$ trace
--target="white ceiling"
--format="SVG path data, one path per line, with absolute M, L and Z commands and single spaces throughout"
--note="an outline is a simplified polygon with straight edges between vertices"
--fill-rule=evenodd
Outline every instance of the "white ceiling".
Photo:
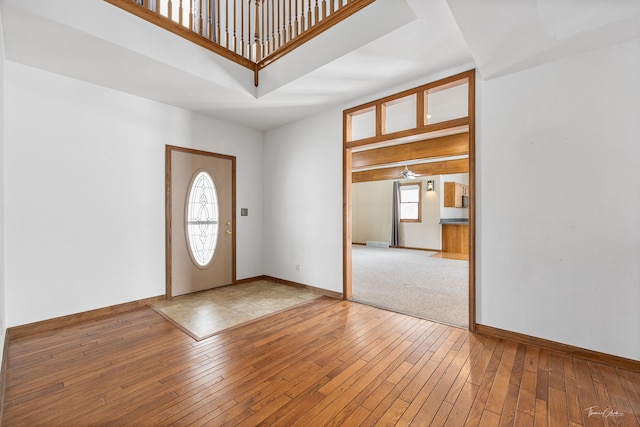
M 483 78 L 493 78 L 609 44 L 640 37 L 640 0 L 379 0 L 261 72 L 259 89 L 254 88 L 252 72 L 123 11 L 101 0 L 0 0 L 6 59 L 263 130 L 274 128 L 326 109 L 411 81 L 456 69 L 460 70 L 477 67 Z

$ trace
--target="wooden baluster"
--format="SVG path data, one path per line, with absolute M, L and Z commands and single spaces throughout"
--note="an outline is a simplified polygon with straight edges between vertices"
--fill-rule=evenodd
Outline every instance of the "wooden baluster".
M 276 17 L 276 6 L 277 6 L 276 2 L 280 0 L 271 0 L 272 4 L 272 10 L 271 14 L 272 22 L 272 38 L 271 42 L 272 46 L 272 51 L 275 51 L 277 48 L 277 39 L 276 34 L 277 36 Z
M 282 5 L 282 39 L 281 46 L 285 44 L 286 44 L 288 35 L 287 30 L 287 19 L 286 4 L 286 0 L 279 0 Z
M 262 37 L 263 53 L 266 57 L 269 53 L 269 1 L 265 0 L 262 6 Z
M 273 23 L 272 31 L 273 35 L 272 42 L 272 49 L 273 51 L 277 50 L 278 27 L 278 6 L 279 0 L 272 0 L 272 25 Z
M 180 25 L 183 25 L 183 3 L 182 5 L 183 0 L 180 0 L 179 3 L 179 21 L 178 21 Z
M 291 0 L 289 0 L 288 15 L 288 24 L 289 22 L 288 30 L 288 41 L 290 41 L 293 37 L 292 17 L 292 4 Z
M 262 6 L 258 8 L 258 12 L 257 19 L 258 19 L 260 23 L 259 44 L 261 51 L 261 55 L 262 57 L 266 56 L 267 49 L 264 45 L 265 20 L 264 11 L 264 5 L 262 5 Z
M 199 0 L 199 8 L 198 15 L 199 13 L 198 20 L 198 27 L 199 33 L 200 35 L 204 35 L 203 18 L 202 11 L 203 5 L 203 1 L 201 0 Z
M 278 49 L 282 44 L 281 37 L 281 33 L 280 12 L 280 6 L 281 0 L 275 0 L 276 2 L 276 12 L 277 10 L 276 16 L 277 34 L 276 49 Z
M 259 10 L 260 0 L 255 0 L 255 48 L 256 52 L 255 57 L 255 62 L 260 61 L 261 57 L 260 34 L 260 29 Z
M 288 37 L 287 30 L 286 0 L 279 0 L 282 4 L 282 37 L 281 46 L 285 44 L 286 44 L 287 38 Z
M 284 39 L 284 42 L 286 45 L 288 41 L 291 40 L 292 35 L 291 26 L 291 0 L 289 0 L 289 6 L 285 2 L 284 9 L 284 32 L 286 36 Z
M 225 0 L 225 46 L 228 50 L 229 46 L 229 0 Z
M 319 7 L 318 0 L 315 0 L 314 19 L 314 23 L 317 24 L 318 24 L 319 20 Z
M 263 0 L 261 4 L 260 11 L 262 19 L 261 38 L 260 42 L 262 51 L 262 56 L 265 57 L 267 56 L 268 48 L 267 43 L 268 33 L 266 27 L 268 20 L 268 15 L 265 8 L 267 3 L 266 0 Z
M 331 16 L 333 14 L 335 10 L 334 5 L 334 1 L 336 0 L 329 0 L 330 4 L 330 12 Z
M 299 24 L 298 17 L 299 11 L 298 4 L 298 0 L 294 0 L 295 2 L 295 6 L 294 25 L 294 35 L 292 36 L 297 37 L 299 34 Z
M 242 47 L 241 54 L 244 58 L 245 56 L 245 44 L 244 33 L 245 23 L 244 4 L 244 0 L 241 0 L 241 13 L 240 11 L 241 17 L 241 41 Z
M 194 0 L 189 0 L 189 29 L 193 31 L 194 29 L 194 25 L 193 27 L 194 21 Z
M 217 12 L 215 15 L 217 31 L 216 37 L 216 41 L 219 45 L 220 43 L 221 34 L 221 30 L 220 23 L 221 23 L 220 12 L 221 7 L 220 6 L 220 0 L 217 0 Z
M 327 16 L 327 7 L 326 0 L 322 0 L 322 19 L 324 20 Z
M 213 0 L 207 0 L 207 9 L 209 12 L 209 40 L 214 41 L 215 41 L 216 36 L 215 35 L 215 27 L 214 16 L 215 18 Z
M 233 0 L 233 51 L 237 53 L 238 53 L 237 44 L 237 7 L 236 0 Z
M 248 0 L 248 18 L 247 22 L 248 28 L 248 42 L 249 46 L 248 47 L 249 51 L 248 52 L 248 56 L 250 60 L 253 60 L 252 38 L 251 19 L 252 9 L 251 4 L 252 0 Z
M 159 14 L 161 14 L 161 2 L 160 0 L 156 0 L 155 5 L 155 12 Z
M 172 20 L 172 8 L 173 8 L 172 4 L 172 0 L 168 0 L 168 11 L 167 15 L 168 19 Z
M 313 0 L 309 0 L 308 4 L 307 21 L 307 29 L 311 28 L 313 24 L 312 19 L 313 19 L 312 16 L 311 1 Z

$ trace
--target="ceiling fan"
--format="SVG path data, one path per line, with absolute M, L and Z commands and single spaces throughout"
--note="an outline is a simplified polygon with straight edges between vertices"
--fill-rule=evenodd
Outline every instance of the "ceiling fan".
M 403 178 L 413 180 L 417 178 L 415 177 L 421 176 L 409 170 L 407 165 L 405 165 L 404 169 L 401 173 L 401 175 Z

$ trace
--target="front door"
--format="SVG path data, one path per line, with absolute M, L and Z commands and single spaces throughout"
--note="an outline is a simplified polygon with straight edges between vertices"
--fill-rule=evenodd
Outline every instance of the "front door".
M 235 185 L 235 157 L 176 147 L 166 146 L 166 181 L 167 196 L 166 200 L 167 254 L 167 298 L 231 284 L 235 281 L 235 211 L 234 207 Z

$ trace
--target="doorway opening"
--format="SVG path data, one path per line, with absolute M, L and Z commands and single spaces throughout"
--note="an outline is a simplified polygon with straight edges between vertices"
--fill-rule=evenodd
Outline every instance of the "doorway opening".
M 464 314 L 468 320 L 456 325 L 475 331 L 475 69 L 349 109 L 344 111 L 344 184 L 343 295 L 346 300 L 354 297 L 354 277 L 362 275 L 361 255 L 365 249 L 379 250 L 411 250 L 423 258 L 417 265 L 421 268 L 430 263 L 440 268 L 448 262 L 465 264 L 462 274 L 466 280 Z M 362 212 L 366 211 L 367 221 L 372 222 L 374 217 L 392 216 L 392 192 L 385 190 L 384 198 L 388 198 L 389 202 L 375 207 L 363 208 L 362 199 L 372 201 L 362 189 L 366 186 L 390 187 L 394 181 L 402 183 L 419 183 L 422 209 L 412 222 L 399 222 L 400 234 L 405 240 L 394 241 L 393 221 L 390 217 L 385 226 L 376 228 L 382 235 L 370 238 L 373 225 L 368 223 L 369 233 L 361 233 Z M 392 272 L 374 274 L 377 280 L 385 274 L 398 276 Z M 425 277 L 425 271 L 415 271 L 415 277 Z M 372 262 L 369 274 L 381 263 Z M 453 322 L 422 315 L 444 323 Z M 415 209 L 409 202 L 405 207 Z

